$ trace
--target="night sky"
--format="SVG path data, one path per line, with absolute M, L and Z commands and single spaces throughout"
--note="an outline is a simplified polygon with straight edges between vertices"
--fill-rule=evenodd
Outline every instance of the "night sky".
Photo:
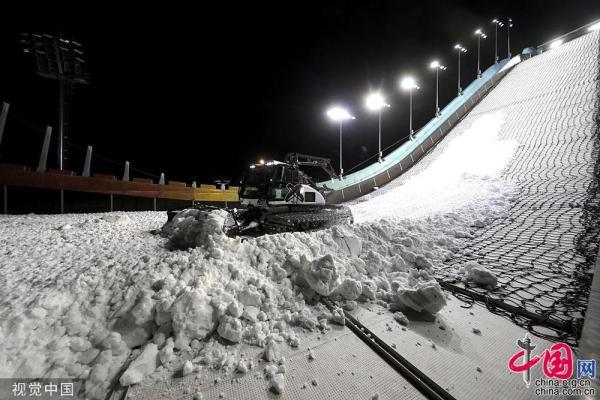
M 435 58 L 449 67 L 440 77 L 440 102 L 443 107 L 456 93 L 456 54 L 452 48 L 458 41 L 470 51 L 461 59 L 463 88 L 476 76 L 476 28 L 482 28 L 489 36 L 482 44 L 482 70 L 492 63 L 494 55 L 492 18 L 512 17 L 515 25 L 511 32 L 512 54 L 519 53 L 525 46 L 535 46 L 600 17 L 600 0 L 544 1 L 412 1 L 342 1 L 218 2 L 196 2 L 187 6 L 166 2 L 134 8 L 107 4 L 59 9 L 34 7 L 4 12 L 0 29 L 0 101 L 10 102 L 12 115 L 7 124 L 4 141 L 0 146 L 0 162 L 17 162 L 35 166 L 43 135 L 36 127 L 57 124 L 57 83 L 34 75 L 32 59 L 23 56 L 18 43 L 20 32 L 59 33 L 83 43 L 89 61 L 90 85 L 77 87 L 71 103 L 70 125 L 71 150 L 68 168 L 81 173 L 82 146 L 93 145 L 95 153 L 118 164 L 95 157 L 91 172 L 122 174 L 119 164 L 128 159 L 134 167 L 155 176 L 165 171 L 167 179 L 208 182 L 220 178 L 238 179 L 248 164 L 261 158 L 280 159 L 290 151 L 330 157 L 338 167 L 338 129 L 324 115 L 330 104 L 346 105 L 357 118 L 344 128 L 344 164 L 345 170 L 377 152 L 377 117 L 365 111 L 364 96 L 372 89 L 382 89 L 392 107 L 383 116 L 383 142 L 385 147 L 408 134 L 408 96 L 397 88 L 399 79 L 405 75 L 414 75 L 422 89 L 414 97 L 416 129 L 433 117 L 435 102 L 435 74 L 427 66 Z M 506 28 L 499 31 L 499 54 L 506 58 Z M 53 143 L 50 166 L 57 165 Z M 132 176 L 147 177 L 140 171 L 132 171 Z

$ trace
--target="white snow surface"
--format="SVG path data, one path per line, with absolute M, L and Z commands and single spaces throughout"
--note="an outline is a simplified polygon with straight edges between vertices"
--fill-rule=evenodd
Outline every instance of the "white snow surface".
M 522 61 L 521 59 L 521 55 L 516 55 L 510 59 L 508 63 L 507 63 L 501 68 L 499 72 L 503 72 L 509 69 L 518 64 Z
M 360 223 L 385 218 L 422 218 L 427 216 L 457 211 L 466 213 L 466 209 L 471 209 L 482 217 L 493 217 L 505 210 L 507 201 L 512 196 L 513 186 L 499 177 L 501 172 L 513 155 L 518 143 L 514 141 L 498 139 L 498 133 L 507 118 L 501 111 L 479 116 L 466 131 L 459 136 L 450 138 L 446 148 L 428 167 L 406 179 L 404 183 L 366 201 L 359 202 L 351 208 L 356 222 Z
M 459 269 L 459 273 L 465 273 L 468 279 L 472 280 L 476 284 L 480 286 L 492 289 L 497 286 L 498 280 L 496 276 L 489 270 L 478 263 L 474 261 L 467 261 L 464 266 Z
M 219 228 L 225 216 L 220 211 L 210 215 L 187 211 L 165 227 L 166 238 L 149 233 L 166 223 L 166 213 L 148 212 L 95 214 L 0 216 L 0 377 L 85 377 L 88 398 L 103 399 L 116 377 L 124 384 L 140 383 L 158 364 L 170 371 L 180 369 L 186 359 L 185 372 L 200 370 L 200 364 L 227 371 L 252 369 L 252 363 L 236 350 L 240 343 L 264 347 L 264 359 L 281 365 L 280 346 L 298 347 L 306 330 L 327 329 L 327 323 L 344 323 L 340 311 L 331 312 L 317 300 L 324 295 L 353 308 L 357 302 L 377 302 L 397 311 L 409 309 L 436 314 L 447 302 L 433 275 L 435 268 L 442 268 L 444 260 L 460 252 L 463 242 L 473 235 L 473 229 L 501 216 L 510 205 L 511 185 L 498 178 L 517 144 L 496 139 L 505 116 L 495 113 L 482 116 L 465 133 L 452 139 L 444 153 L 426 168 L 399 184 L 351 207 L 358 223 L 312 232 L 287 233 L 246 239 L 226 237 Z M 285 367 L 271 380 L 271 390 L 283 392 Z M 124 375 L 119 375 L 127 360 L 133 360 Z M 232 345 L 225 346 L 213 337 L 218 335 Z M 487 285 L 494 278 L 485 275 Z

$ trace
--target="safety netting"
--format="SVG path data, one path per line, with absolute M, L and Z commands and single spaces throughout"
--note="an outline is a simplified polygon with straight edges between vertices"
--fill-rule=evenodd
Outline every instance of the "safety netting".
M 514 201 L 507 217 L 498 219 L 476 231 L 463 252 L 446 263 L 452 265 L 476 260 L 498 276 L 498 286 L 491 291 L 475 285 L 450 273 L 450 269 L 439 268 L 436 272 L 442 286 L 461 298 L 485 304 L 490 310 L 505 316 L 540 336 L 576 345 L 583 325 L 597 256 L 600 237 L 600 119 L 598 110 L 600 105 L 600 59 L 598 53 L 599 35 L 596 31 L 519 65 L 476 107 L 468 118 L 493 110 L 504 109 L 509 117 L 501 133 L 504 138 L 517 140 L 520 144 L 513 160 L 503 173 L 504 177 L 514 183 L 517 189 Z

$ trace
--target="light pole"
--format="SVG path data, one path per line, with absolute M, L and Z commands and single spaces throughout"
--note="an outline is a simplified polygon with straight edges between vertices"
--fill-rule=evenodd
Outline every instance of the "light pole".
M 497 38 L 498 32 L 498 27 L 503 27 L 504 25 L 502 22 L 497 19 L 493 19 L 492 22 L 495 26 L 495 63 L 498 63 L 499 59 L 498 54 L 498 42 Z
M 480 29 L 475 30 L 475 34 L 477 37 L 478 42 L 477 61 L 477 79 L 481 78 L 480 57 L 480 44 L 482 37 L 483 39 L 487 38 L 487 35 Z
M 23 52 L 31 55 L 35 58 L 36 72 L 42 77 L 58 81 L 59 90 L 58 109 L 58 138 L 57 165 L 59 170 L 63 170 L 67 158 L 65 154 L 66 129 L 68 125 L 66 118 L 68 101 L 65 101 L 65 97 L 73 92 L 74 84 L 89 84 L 89 74 L 85 73 L 86 60 L 81 44 L 75 41 L 63 39 L 62 35 L 54 36 L 46 34 L 22 33 L 20 42 L 23 46 Z M 64 190 L 60 189 L 60 213 L 64 213 Z
M 378 114 L 378 163 L 383 161 L 381 146 L 381 113 L 383 108 L 391 107 L 385 102 L 385 98 L 379 93 L 378 93 L 373 93 L 367 96 L 365 103 L 367 109 L 374 112 L 375 110 Z
M 507 23 L 507 40 L 508 56 L 509 60 L 511 57 L 510 36 L 510 28 L 513 27 L 512 20 L 511 18 L 508 18 Z
M 336 106 L 329 109 L 326 113 L 328 117 L 334 121 L 339 122 L 339 149 L 340 155 L 339 159 L 340 173 L 340 181 L 343 177 L 342 154 L 342 144 L 343 122 L 346 120 L 355 119 L 347 110 L 341 107 Z
M 435 116 L 438 117 L 442 114 L 440 114 L 439 101 L 439 71 L 442 70 L 446 70 L 445 66 L 440 64 L 439 61 L 435 60 L 436 61 L 431 62 L 429 67 L 436 70 L 436 109 Z
M 460 82 L 460 59 L 461 53 L 466 53 L 467 51 L 466 49 L 459 44 L 456 44 L 453 48 L 457 50 L 458 56 L 458 96 L 462 96 L 462 90 Z
M 412 122 L 412 93 L 413 89 L 420 89 L 416 82 L 414 78 L 410 77 L 406 77 L 402 79 L 400 84 L 401 88 L 409 91 L 409 124 L 410 140 L 414 140 L 414 132 Z

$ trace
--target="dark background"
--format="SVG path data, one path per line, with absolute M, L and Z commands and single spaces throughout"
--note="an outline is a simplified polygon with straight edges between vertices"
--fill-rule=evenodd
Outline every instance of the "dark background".
M 89 60 L 90 86 L 78 87 L 71 103 L 70 158 L 67 167 L 81 173 L 84 145 L 93 145 L 95 155 L 91 172 L 122 174 L 122 161 L 129 160 L 134 168 L 131 175 L 143 177 L 166 173 L 167 179 L 208 182 L 218 178 L 238 179 L 247 165 L 261 158 L 280 159 L 290 150 L 329 157 L 338 165 L 338 129 L 324 114 L 331 104 L 345 104 L 357 118 L 344 128 L 344 162 L 345 170 L 377 152 L 377 119 L 363 109 L 364 97 L 371 89 L 382 89 L 392 107 L 384 112 L 383 137 L 384 147 L 408 134 L 408 96 L 397 88 L 400 77 L 409 74 L 417 78 L 422 90 L 415 94 L 415 129 L 433 116 L 435 81 L 428 62 L 439 58 L 449 69 L 441 74 L 440 102 L 443 107 L 456 93 L 456 54 L 451 47 L 458 41 L 470 51 L 461 59 L 463 88 L 476 76 L 476 38 L 472 32 L 481 26 L 489 36 L 482 44 L 482 70 L 493 62 L 493 18 L 512 17 L 515 25 L 511 31 L 512 54 L 517 54 L 525 47 L 538 45 L 600 17 L 600 1 L 412 1 L 363 1 L 197 2 L 186 4 L 167 3 L 130 7 L 112 4 L 40 7 L 31 4 L 20 10 L 3 9 L 0 30 L 0 100 L 11 103 L 11 113 L 0 149 L 0 162 L 36 163 L 43 135 L 41 130 L 46 124 L 57 126 L 57 83 L 34 75 L 32 60 L 23 55 L 18 43 L 20 32 L 59 33 L 83 43 Z M 499 54 L 506 58 L 506 28 L 499 31 Z M 49 167 L 56 166 L 55 146 L 53 142 Z

